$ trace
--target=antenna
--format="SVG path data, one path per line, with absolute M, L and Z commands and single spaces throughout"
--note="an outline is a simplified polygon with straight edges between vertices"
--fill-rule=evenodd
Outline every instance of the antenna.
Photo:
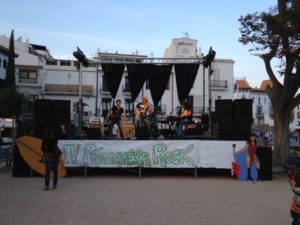
M 189 35 L 188 31 L 183 32 L 185 31 L 181 31 L 185 36 L 187 39 Z

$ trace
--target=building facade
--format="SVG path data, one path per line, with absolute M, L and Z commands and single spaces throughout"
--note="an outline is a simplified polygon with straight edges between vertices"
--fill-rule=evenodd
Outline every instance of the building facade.
M 6 74 L 6 70 L 8 59 L 8 49 L 3 46 L 0 43 L 0 88 L 4 86 L 4 82 Z
M 43 91 L 43 81 L 44 83 L 43 77 L 45 73 L 45 67 L 46 59 L 50 57 L 49 53 L 45 46 L 41 46 L 30 44 L 27 39 L 24 42 L 21 37 L 14 41 L 15 49 L 15 53 L 19 57 L 15 58 L 16 74 L 16 86 L 19 91 L 23 93 L 27 96 L 34 99 L 36 98 L 40 98 Z M 4 36 L 0 36 L 0 44 L 7 48 L 9 47 L 9 38 Z M 42 47 L 44 51 L 38 50 Z
M 212 66 L 211 85 L 209 90 L 208 79 L 208 69 L 204 68 L 202 63 L 200 64 L 197 75 L 195 80 L 194 85 L 190 92 L 188 101 L 192 105 L 194 113 L 199 114 L 203 113 L 208 112 L 209 102 L 209 91 L 211 91 L 212 107 L 212 111 L 214 111 L 215 105 L 215 100 L 220 99 L 232 99 L 233 97 L 234 80 L 233 79 L 233 69 L 234 61 L 230 59 L 219 59 L 217 58 L 213 61 Z M 203 58 L 203 55 L 197 53 L 197 40 L 186 37 L 181 38 L 173 39 L 169 47 L 165 51 L 164 58 L 179 58 L 183 59 L 187 58 Z M 166 95 L 165 98 L 170 97 L 163 102 L 170 102 L 167 108 L 170 110 L 179 105 L 178 97 L 177 92 L 177 86 L 175 77 L 176 75 L 173 69 L 170 79 L 171 87 L 170 96 Z
M 74 60 L 56 59 L 52 58 L 45 46 L 30 44 L 28 40 L 23 41 L 20 37 L 15 42 L 15 52 L 20 56 L 15 60 L 16 68 L 16 84 L 18 89 L 32 99 L 53 99 L 70 100 L 71 104 L 71 119 L 76 121 L 76 115 L 77 103 L 79 100 L 79 77 L 78 62 Z M 103 72 L 101 67 L 101 63 L 139 63 L 145 60 L 152 60 L 144 55 L 140 55 L 136 52 L 129 54 L 107 53 L 97 52 L 91 62 L 89 67 L 83 68 L 82 79 L 82 93 L 84 105 L 84 119 L 87 120 L 93 116 L 105 116 L 106 112 L 112 107 L 113 100 L 108 90 L 107 85 L 103 77 Z M 208 87 L 208 71 L 200 64 L 193 87 L 190 92 L 188 100 L 196 114 L 200 114 L 208 111 L 209 95 L 211 89 L 212 102 L 213 111 L 215 99 L 232 99 L 234 86 L 233 79 L 233 67 L 234 61 L 230 59 L 215 59 L 212 65 L 213 71 L 211 77 L 212 81 L 210 90 Z M 164 60 L 169 59 L 193 59 L 202 58 L 203 56 L 197 54 L 197 40 L 184 37 L 185 38 L 174 39 L 169 47 L 165 50 Z M 115 99 L 121 99 L 126 113 L 132 113 L 135 105 L 140 101 L 142 96 L 147 96 L 152 103 L 150 90 L 148 81 L 145 82 L 141 91 L 135 102 L 132 103 L 127 70 L 125 66 L 124 73 Z M 176 107 L 180 105 L 177 93 L 176 75 L 173 67 L 170 77 L 169 82 L 159 105 L 164 114 L 170 114 Z M 2 36 L 0 38 L 0 44 L 6 47 L 9 45 L 9 38 Z

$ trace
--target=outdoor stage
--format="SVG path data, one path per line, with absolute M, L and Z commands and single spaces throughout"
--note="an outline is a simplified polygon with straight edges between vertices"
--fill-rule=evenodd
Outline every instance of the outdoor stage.
M 142 175 L 142 171 L 157 171 L 178 169 L 194 173 L 196 178 L 199 170 L 212 169 L 220 171 L 224 170 L 230 172 L 233 167 L 232 161 L 238 165 L 239 172 L 237 175 L 239 180 L 245 180 L 247 171 L 246 162 L 247 151 L 238 154 L 234 154 L 232 145 L 236 144 L 236 150 L 240 150 L 245 145 L 245 141 L 202 140 L 100 140 L 80 140 L 59 140 L 58 145 L 63 153 L 63 158 L 60 164 L 61 171 L 60 176 L 63 177 L 67 171 L 82 171 L 86 177 L 88 171 L 97 171 L 107 169 L 122 169 L 138 173 L 140 178 Z M 17 148 L 14 155 L 14 171 L 13 176 L 27 176 L 23 173 L 29 165 L 32 170 L 42 175 L 45 171 L 44 163 L 39 162 L 42 156 L 41 147 L 41 139 L 28 136 L 24 136 L 17 139 Z M 269 147 L 258 147 L 256 153 L 259 160 L 262 173 L 265 180 L 272 180 L 272 149 Z M 257 175 L 254 163 L 251 169 L 252 176 L 255 180 Z M 26 160 L 27 166 L 22 161 Z

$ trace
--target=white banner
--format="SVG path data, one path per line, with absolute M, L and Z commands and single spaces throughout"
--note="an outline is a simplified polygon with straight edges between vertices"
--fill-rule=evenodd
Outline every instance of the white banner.
M 232 144 L 236 144 L 236 149 L 241 149 L 246 142 L 240 141 L 215 141 L 193 140 L 164 140 L 160 141 L 156 140 L 150 141 L 136 141 L 130 140 L 126 141 L 110 140 L 60 140 L 58 144 L 63 153 L 65 167 L 115 167 L 139 167 L 166 168 L 193 168 L 197 167 L 210 168 L 221 168 L 230 169 L 233 158 Z

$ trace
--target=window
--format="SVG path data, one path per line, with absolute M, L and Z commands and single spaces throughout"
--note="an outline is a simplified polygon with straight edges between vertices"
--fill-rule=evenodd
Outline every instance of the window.
M 134 111 L 134 104 L 131 99 L 125 99 L 125 112 L 128 113 L 133 113 Z
M 1 69 L 2 60 L 0 58 L 0 67 Z
M 5 58 L 3 61 L 3 68 L 6 69 L 7 65 L 7 60 Z
M 215 80 L 220 80 L 220 69 L 218 68 L 214 68 L 214 71 L 212 77 L 213 75 L 212 79 Z
M 267 98 L 265 96 L 264 98 L 264 104 L 268 103 L 267 102 Z
M 107 113 L 111 108 L 111 103 L 112 99 L 110 98 L 102 98 L 101 106 L 102 110 L 102 112 L 101 116 L 105 117 L 107 114 Z
M 102 78 L 102 91 L 109 91 L 108 86 L 106 80 L 104 76 L 102 76 L 103 80 Z
M 300 119 L 300 112 L 297 112 L 297 119 Z
M 46 60 L 46 65 L 57 65 L 57 60 Z
M 36 80 L 37 78 L 37 71 L 35 70 L 31 70 L 21 69 L 19 72 L 19 78 L 22 79 L 27 79 Z
M 61 66 L 71 66 L 71 61 L 65 60 L 61 60 L 60 63 Z
M 261 104 L 261 101 L 259 100 L 261 100 L 259 96 L 258 99 L 258 104 Z
M 129 79 L 129 77 L 127 76 L 125 76 L 125 84 L 124 91 L 126 92 L 130 92 Z

